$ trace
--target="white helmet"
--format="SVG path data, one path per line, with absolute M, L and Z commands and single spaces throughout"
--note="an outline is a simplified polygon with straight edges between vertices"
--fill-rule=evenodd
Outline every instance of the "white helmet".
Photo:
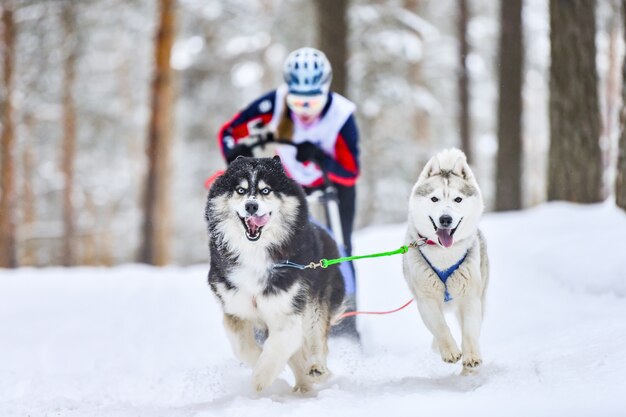
M 304 47 L 291 52 L 286 59 L 283 70 L 283 74 L 284 80 L 288 87 L 289 93 L 300 95 L 316 95 L 328 93 L 332 77 L 332 69 L 330 63 L 324 53 L 316 49 L 308 47 Z

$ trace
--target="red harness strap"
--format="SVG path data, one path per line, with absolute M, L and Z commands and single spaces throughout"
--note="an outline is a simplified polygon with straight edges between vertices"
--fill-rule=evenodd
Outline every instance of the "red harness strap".
M 437 243 L 431 240 L 424 237 L 420 234 L 418 233 L 419 238 L 425 240 L 424 244 L 431 245 L 437 245 Z

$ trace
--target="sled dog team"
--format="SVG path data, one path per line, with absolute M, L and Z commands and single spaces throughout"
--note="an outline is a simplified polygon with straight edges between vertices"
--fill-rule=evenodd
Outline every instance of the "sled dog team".
M 327 366 L 328 337 L 331 326 L 337 323 L 344 310 L 344 283 L 337 264 L 321 269 L 280 268 L 276 265 L 287 260 L 304 265 L 323 258 L 332 259 L 339 256 L 335 242 L 325 230 L 310 221 L 305 197 L 301 188 L 286 175 L 279 158 L 258 158 L 238 157 L 210 188 L 205 212 L 208 228 L 210 252 L 209 285 L 223 308 L 225 330 L 236 357 L 251 366 L 254 390 L 261 391 L 270 386 L 287 364 L 295 376 L 294 392 L 305 392 L 330 376 Z M 458 148 L 440 152 L 426 164 L 410 193 L 408 211 L 408 226 L 404 244 L 412 246 L 403 257 L 404 277 L 416 300 L 422 320 L 434 338 L 433 345 L 446 363 L 462 361 L 463 373 L 469 372 L 482 363 L 479 341 L 488 276 L 488 263 L 484 237 L 478 229 L 478 222 L 483 210 L 482 194 L 464 155 Z M 454 311 L 460 324 L 462 339 L 460 349 L 452 335 L 444 316 L 445 311 Z M 261 346 L 255 339 L 255 329 L 266 332 L 267 338 Z

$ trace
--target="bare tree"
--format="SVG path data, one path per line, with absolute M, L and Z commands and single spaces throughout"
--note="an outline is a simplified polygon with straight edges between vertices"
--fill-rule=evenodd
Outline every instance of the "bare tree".
M 2 7 L 3 87 L 5 94 L 2 106 L 2 129 L 0 141 L 1 162 L 0 201 L 0 267 L 17 267 L 15 225 L 15 210 L 16 206 L 14 164 L 15 142 L 15 134 L 13 116 L 13 103 L 12 99 L 15 57 L 15 45 L 16 31 L 12 5 L 11 1 L 5 1 Z
M 595 10 L 595 1 L 550 0 L 551 54 L 549 111 L 550 121 L 550 140 L 548 178 L 548 200 L 563 200 L 584 203 L 601 201 L 602 168 L 601 153 L 599 143 L 601 120 L 597 87 L 598 81 L 595 61 L 596 57 L 595 37 L 596 33 Z
M 467 28 L 469 16 L 468 4 L 468 0 L 458 0 L 458 26 L 459 48 L 459 70 L 458 83 L 460 106 L 459 124 L 460 128 L 461 147 L 465 154 L 469 163 L 473 162 L 473 155 L 471 143 L 471 130 L 469 80 L 469 72 L 467 66 L 467 58 L 469 51 L 469 46 L 467 38 Z
M 410 118 L 410 125 L 413 132 L 411 139 L 419 149 L 427 149 L 431 140 L 431 116 L 428 110 L 422 105 L 413 105 L 413 113 Z M 415 96 L 422 93 L 425 83 L 423 73 L 423 62 L 421 59 L 417 60 L 413 59 L 408 61 L 409 66 L 406 80 L 412 91 L 411 96 Z M 414 13 L 416 16 L 420 16 L 426 6 L 419 0 L 404 0 L 404 9 L 410 13 Z M 415 35 L 423 43 L 423 33 L 415 30 L 417 28 L 413 28 Z M 414 176 L 419 175 L 419 168 L 421 164 L 415 164 L 415 169 Z M 427 159 L 420 162 L 426 163 Z
M 615 184 L 615 188 L 616 202 L 618 206 L 626 210 L 626 58 L 625 56 L 622 68 L 622 106 L 620 116 L 620 126 L 621 130 L 619 139 L 618 152 L 617 172 Z M 622 0 L 622 14 L 624 34 L 626 40 L 626 0 Z
M 499 85 L 498 128 L 498 144 L 496 178 L 496 189 L 495 210 L 517 210 L 522 208 L 522 158 L 523 154 L 522 139 L 522 98 L 523 68 L 524 64 L 523 55 L 522 20 L 522 0 L 502 0 L 501 5 L 499 67 L 500 74 Z
M 63 66 L 62 104 L 63 110 L 63 138 L 61 162 L 61 170 L 64 179 L 63 198 L 63 239 L 61 261 L 64 266 L 70 266 L 76 264 L 75 245 L 75 212 L 72 197 L 74 189 L 76 143 L 76 108 L 74 96 L 74 90 L 76 78 L 76 66 L 78 51 L 75 4 L 68 1 L 63 4 L 61 16 L 65 33 L 64 45 L 66 49 Z
M 35 119 L 32 114 L 26 113 L 23 118 L 24 130 L 21 137 L 23 137 L 22 164 L 22 185 L 20 199 L 20 204 L 23 215 L 19 226 L 27 231 L 26 238 L 21 241 L 22 250 L 20 254 L 20 259 L 19 263 L 22 265 L 37 265 L 37 252 L 32 241 L 33 231 L 36 219 L 35 195 L 34 184 L 36 158 L 34 150 L 33 142 Z
M 348 57 L 347 46 L 347 14 L 348 0 L 316 0 L 318 27 L 318 43 L 319 47 L 327 56 L 333 68 L 333 74 L 332 89 L 337 92 L 345 96 L 347 93 L 347 61 Z
M 147 152 L 148 158 L 148 171 L 146 179 L 143 207 L 144 214 L 142 236 L 142 246 L 140 256 L 141 262 L 157 265 L 165 265 L 169 260 L 169 227 L 170 219 L 168 198 L 169 194 L 169 166 L 171 142 L 172 84 L 173 72 L 170 65 L 171 52 L 174 40 L 175 22 L 175 0 L 160 0 L 160 17 L 155 40 L 155 72 L 152 84 L 152 92 L 151 103 L 152 109 L 149 127 Z

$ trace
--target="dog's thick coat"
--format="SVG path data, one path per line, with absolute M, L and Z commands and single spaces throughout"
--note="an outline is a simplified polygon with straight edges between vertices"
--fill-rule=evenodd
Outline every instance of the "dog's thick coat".
M 326 363 L 328 334 L 332 321 L 341 313 L 344 294 L 344 283 L 338 267 L 300 270 L 286 267 L 275 267 L 277 263 L 289 260 L 303 265 L 324 258 L 335 258 L 339 256 L 335 242 L 323 229 L 309 221 L 305 197 L 301 188 L 285 174 L 279 158 L 239 158 L 234 161 L 210 189 L 205 214 L 208 226 L 210 253 L 209 285 L 223 307 L 225 328 L 235 355 L 241 360 L 253 366 L 253 382 L 255 390 L 260 391 L 269 386 L 288 363 L 294 374 L 296 383 L 294 390 L 304 392 L 311 388 L 312 383 L 321 381 L 329 375 Z M 261 348 L 255 341 L 254 328 L 267 330 L 267 338 Z
M 413 189 L 409 201 L 408 229 L 406 236 L 406 244 L 424 237 L 434 242 L 409 251 L 403 259 L 403 269 L 405 278 L 416 299 L 421 317 L 434 338 L 434 345 L 445 362 L 454 363 L 463 358 L 464 373 L 482 364 L 479 342 L 488 278 L 488 262 L 485 241 L 477 226 L 484 206 L 480 190 L 464 154 L 458 148 L 440 152 L 426 164 Z M 449 309 L 455 309 L 461 328 L 463 346 L 459 349 L 445 320 L 444 312 Z M 444 281 L 435 271 L 448 271 L 455 266 L 459 267 Z

